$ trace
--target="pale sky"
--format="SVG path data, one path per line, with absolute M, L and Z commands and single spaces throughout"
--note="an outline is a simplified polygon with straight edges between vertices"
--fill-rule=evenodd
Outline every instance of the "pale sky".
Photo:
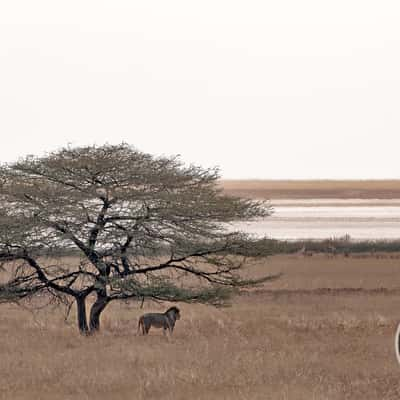
M 400 178 L 400 1 L 336 0 L 212 1 L 88 0 L 0 0 L 0 161 L 9 162 L 27 154 L 42 154 L 69 144 L 78 145 L 128 142 L 143 151 L 159 155 L 180 154 L 185 162 L 220 167 L 223 178 L 362 179 Z

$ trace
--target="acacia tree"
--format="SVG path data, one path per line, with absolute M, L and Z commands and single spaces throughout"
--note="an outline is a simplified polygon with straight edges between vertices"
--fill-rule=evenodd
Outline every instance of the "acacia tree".
M 230 222 L 263 217 L 269 214 L 267 203 L 225 196 L 217 184 L 218 170 L 183 165 L 177 157 L 156 157 L 138 151 L 126 144 L 61 149 L 42 157 L 31 156 L 0 168 L 0 262 L 9 273 L 7 282 L 0 286 L 0 297 L 4 300 L 16 299 L 45 293 L 51 296 L 69 297 L 76 302 L 78 326 L 82 334 L 99 330 L 101 313 L 111 301 L 130 299 L 152 299 L 172 301 L 219 303 L 225 300 L 231 289 L 253 285 L 270 277 L 256 281 L 240 279 L 239 272 L 244 260 L 236 254 L 244 254 L 255 245 L 245 234 L 228 229 Z M 89 316 L 87 310 L 87 298 L 92 298 Z M 59 257 L 69 251 L 73 256 Z

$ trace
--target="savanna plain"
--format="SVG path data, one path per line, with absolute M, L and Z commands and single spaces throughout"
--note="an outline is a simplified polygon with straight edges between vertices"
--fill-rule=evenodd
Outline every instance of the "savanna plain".
M 0 306 L 0 399 L 83 399 L 322 399 L 400 399 L 399 367 L 394 352 L 394 335 L 399 319 L 400 279 L 400 253 L 363 253 L 347 255 L 317 254 L 309 255 L 297 254 L 272 256 L 266 259 L 251 259 L 243 273 L 253 277 L 281 273 L 281 278 L 243 292 L 232 300 L 230 306 L 221 308 L 190 304 L 178 304 L 182 315 L 171 338 L 164 337 L 161 331 L 153 329 L 147 337 L 137 335 L 137 321 L 142 312 L 163 311 L 170 305 L 145 302 L 142 309 L 140 303 L 112 303 L 103 314 L 101 332 L 89 337 L 80 336 L 76 327 L 74 308 L 69 315 L 54 306 L 38 309 L 36 304 L 26 302 L 22 305 L 8 304 Z

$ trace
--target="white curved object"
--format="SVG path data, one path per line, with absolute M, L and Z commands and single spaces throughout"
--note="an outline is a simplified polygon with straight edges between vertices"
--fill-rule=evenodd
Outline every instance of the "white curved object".
M 397 327 L 395 338 L 395 351 L 398 363 L 400 364 L 400 322 Z

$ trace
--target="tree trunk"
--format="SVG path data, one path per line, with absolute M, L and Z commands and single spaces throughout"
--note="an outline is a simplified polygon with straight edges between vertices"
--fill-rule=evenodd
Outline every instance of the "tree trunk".
M 101 290 L 97 292 L 97 298 L 95 302 L 92 306 L 90 312 L 90 319 L 89 324 L 90 332 L 93 333 L 99 330 L 100 328 L 100 315 L 107 305 L 109 301 L 103 290 Z
M 78 296 L 77 298 L 76 296 L 77 309 L 77 313 L 78 327 L 81 334 L 87 334 L 88 332 L 87 318 L 86 311 L 86 296 Z

